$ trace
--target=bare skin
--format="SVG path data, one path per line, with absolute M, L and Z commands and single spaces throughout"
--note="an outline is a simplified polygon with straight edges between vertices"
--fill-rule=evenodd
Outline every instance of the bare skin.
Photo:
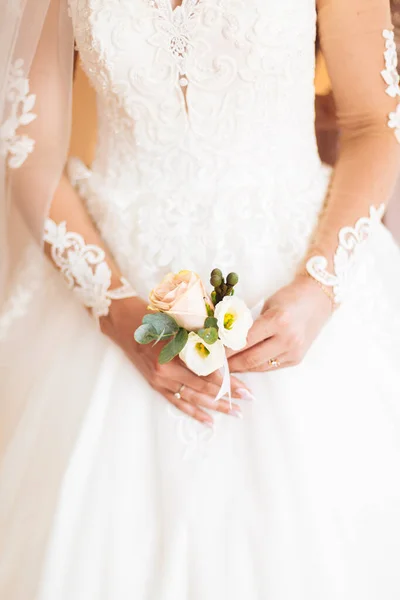
M 276 292 L 265 304 L 261 315 L 255 322 L 248 336 L 248 343 L 245 349 L 231 356 L 229 361 L 231 372 L 237 373 L 244 372 L 263 372 L 280 368 L 286 368 L 300 363 L 332 313 L 332 302 L 322 291 L 316 282 L 307 275 L 298 275 L 292 283 Z M 278 360 L 278 366 L 273 366 L 270 361 Z
M 140 324 L 143 316 L 147 311 L 147 303 L 138 297 L 113 302 L 108 316 L 101 319 L 101 327 L 103 332 L 122 348 L 125 353 L 138 370 L 142 373 L 153 388 L 158 392 L 169 402 L 185 413 L 207 426 L 212 427 L 214 422 L 212 417 L 204 408 L 240 418 L 241 410 L 238 404 L 227 400 L 213 401 L 219 391 L 222 379 L 220 373 L 214 373 L 207 377 L 200 377 L 191 372 L 178 357 L 166 365 L 160 365 L 157 360 L 160 350 L 160 345 L 154 346 L 150 344 L 141 347 L 134 339 L 133 333 Z M 242 399 L 251 399 L 251 394 L 245 384 L 235 377 L 231 377 L 231 381 L 233 398 Z M 181 389 L 181 399 L 174 396 Z

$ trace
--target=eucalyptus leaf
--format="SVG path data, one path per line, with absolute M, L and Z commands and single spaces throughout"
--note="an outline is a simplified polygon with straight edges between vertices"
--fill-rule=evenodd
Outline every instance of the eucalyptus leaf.
M 170 316 L 165 313 L 157 312 L 157 313 L 145 315 L 143 319 L 143 324 L 149 324 L 156 330 L 158 339 L 159 340 L 168 338 L 177 333 L 179 329 L 179 327 L 175 320 Z
M 208 328 L 204 328 L 200 330 L 197 332 L 199 336 L 200 337 L 208 344 L 214 344 L 218 339 L 218 330 L 214 327 L 210 327 Z
M 176 335 L 169 343 L 165 345 L 161 352 L 158 358 L 158 362 L 161 364 L 165 364 L 169 362 L 174 358 L 182 351 L 186 344 L 188 339 L 188 332 L 181 327 Z
M 155 328 L 149 323 L 145 323 L 137 328 L 134 334 L 134 338 L 138 343 L 143 345 L 150 343 L 158 338 L 158 334 Z
M 204 328 L 214 328 L 218 329 L 218 320 L 214 317 L 207 317 L 204 323 Z

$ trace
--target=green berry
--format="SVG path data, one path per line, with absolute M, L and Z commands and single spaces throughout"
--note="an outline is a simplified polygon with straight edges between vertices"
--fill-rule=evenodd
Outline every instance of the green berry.
M 222 278 L 223 276 L 222 271 L 220 269 L 216 268 L 211 272 L 211 276 L 216 275 L 217 275 Z
M 238 275 L 236 273 L 232 272 L 227 276 L 227 281 L 228 285 L 233 287 L 234 286 L 238 283 L 239 279 Z
M 213 273 L 211 276 L 210 282 L 213 287 L 216 288 L 220 287 L 223 281 L 222 276 L 222 275 L 217 273 Z

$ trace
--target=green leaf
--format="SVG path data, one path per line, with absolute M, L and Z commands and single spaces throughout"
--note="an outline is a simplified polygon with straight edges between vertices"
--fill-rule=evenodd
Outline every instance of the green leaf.
M 197 332 L 200 337 L 208 344 L 214 344 L 218 339 L 218 331 L 219 330 L 214 327 L 208 327 L 210 328 L 205 328 L 200 330 Z
M 169 362 L 179 354 L 185 346 L 187 342 L 188 338 L 188 332 L 181 327 L 176 335 L 169 343 L 165 345 L 160 354 L 157 361 L 161 364 L 165 364 Z
M 207 303 L 206 304 L 206 308 L 208 316 L 209 317 L 213 317 L 214 315 L 214 311 L 212 307 Z
M 144 345 L 150 343 L 158 338 L 158 334 L 154 327 L 151 324 L 147 323 L 143 324 L 137 328 L 134 334 L 134 338 L 137 343 Z
M 143 319 L 143 324 L 149 324 L 155 329 L 157 333 L 156 337 L 157 341 L 168 338 L 177 333 L 179 329 L 179 327 L 175 320 L 170 316 L 161 312 L 145 315 Z
M 204 323 L 204 328 L 214 328 L 218 329 L 218 320 L 214 317 L 207 317 Z

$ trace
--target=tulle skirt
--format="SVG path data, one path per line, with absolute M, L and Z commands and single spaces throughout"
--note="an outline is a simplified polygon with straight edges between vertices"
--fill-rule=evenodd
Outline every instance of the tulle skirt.
M 103 335 L 49 266 L 45 275 L 48 285 L 32 296 L 29 319 L 14 324 L 15 338 L 2 346 L 1 364 L 0 597 L 9 600 L 396 600 L 400 593 L 400 325 L 400 252 L 383 227 L 371 251 L 375 259 L 364 284 L 333 316 L 301 364 L 291 369 L 243 376 L 256 400 L 242 402 L 243 420 L 217 414 L 214 432 L 180 414 L 158 395 L 117 347 Z

